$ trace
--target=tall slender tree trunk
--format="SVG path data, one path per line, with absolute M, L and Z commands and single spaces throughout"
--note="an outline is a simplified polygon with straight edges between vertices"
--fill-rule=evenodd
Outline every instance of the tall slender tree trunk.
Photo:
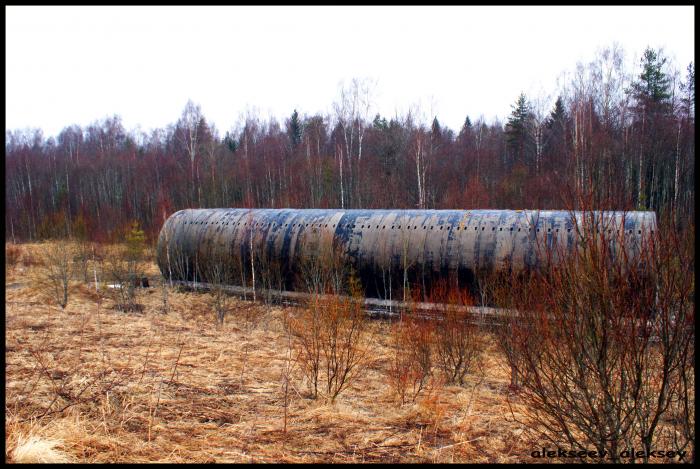
M 539 174 L 539 170 L 541 157 L 543 149 L 542 136 L 542 126 L 538 124 L 535 130 L 536 155 L 535 162 L 536 170 L 536 174 Z
M 340 195 L 341 209 L 345 209 L 344 198 L 344 193 L 343 170 L 343 153 L 342 149 L 340 145 L 336 145 L 336 154 L 340 156 L 338 158 L 339 162 L 339 166 L 340 186 Z
M 680 190 L 679 186 L 680 172 L 680 145 L 681 127 L 682 123 L 679 119 L 677 136 L 676 153 L 674 173 L 674 192 L 673 207 L 675 212 L 678 212 L 678 197 Z
M 638 175 L 637 200 L 638 206 L 643 199 L 642 189 L 643 171 L 643 147 L 645 124 L 645 115 L 643 115 L 642 125 L 642 129 L 640 141 L 640 145 L 638 163 L 639 172 Z
M 25 166 L 27 174 L 28 185 L 30 206 L 30 228 L 29 233 L 31 242 L 33 239 L 32 233 L 36 234 L 36 224 L 34 216 L 33 198 L 32 187 L 32 183 L 31 176 L 28 163 L 28 160 L 25 156 Z
M 253 240 L 253 236 L 252 221 L 251 226 L 249 240 L 249 244 L 251 264 L 251 272 L 253 295 L 253 301 L 256 302 L 256 296 L 255 273 L 254 261 Z
M 476 156 L 477 160 L 476 165 L 476 172 L 477 180 L 479 180 L 480 170 L 480 152 L 482 140 L 482 136 L 483 126 L 479 124 L 479 131 L 477 140 L 476 145 Z
M 421 210 L 425 208 L 424 184 L 425 180 L 425 170 L 423 162 L 423 146 L 422 137 L 419 132 L 417 139 L 416 146 L 416 168 L 417 178 L 418 200 L 418 205 Z
M 581 182 L 579 176 L 579 158 L 580 146 L 579 115 L 579 111 L 577 108 L 574 112 L 574 139 L 573 143 L 574 161 L 574 183 L 577 193 L 580 193 L 581 186 Z

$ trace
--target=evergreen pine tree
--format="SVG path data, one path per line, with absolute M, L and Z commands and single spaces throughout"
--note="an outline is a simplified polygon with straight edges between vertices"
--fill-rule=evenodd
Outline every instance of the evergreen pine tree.
M 643 64 L 644 70 L 640 77 L 641 81 L 645 87 L 646 94 L 655 102 L 659 102 L 671 98 L 669 87 L 669 79 L 663 71 L 662 68 L 668 60 L 659 54 L 652 49 L 648 48 L 645 52 L 643 58 Z
M 525 162 L 529 159 L 531 147 L 531 138 L 530 125 L 532 120 L 529 104 L 524 93 L 521 93 L 517 99 L 515 105 L 512 105 L 512 112 L 506 125 L 506 134 L 508 147 L 512 156 L 512 162 Z
M 299 118 L 298 113 L 295 108 L 288 122 L 288 134 L 293 148 L 297 147 L 301 143 L 303 128 Z
M 466 137 L 470 135 L 471 135 L 473 129 L 473 125 L 469 117 L 470 116 L 467 116 L 463 125 L 459 133 L 459 137 L 463 142 Z
M 560 95 L 556 101 L 553 109 L 546 121 L 545 126 L 545 157 L 552 165 L 565 162 L 566 144 L 566 137 L 568 118 L 563 100 Z
M 558 126 L 563 126 L 566 120 L 566 113 L 563 102 L 563 101 L 560 95 L 556 101 L 553 109 L 551 113 L 547 122 L 547 126 L 549 129 L 553 129 Z
M 465 121 L 463 125 L 463 130 L 468 130 L 472 129 L 472 123 L 468 115 L 466 117 Z
M 639 131 L 638 138 L 640 145 L 639 157 L 637 167 L 637 203 L 638 209 L 657 209 L 661 200 L 667 196 L 662 182 L 665 177 L 665 173 L 670 165 L 667 159 L 671 153 L 663 148 L 664 131 L 672 112 L 670 79 L 664 70 L 667 59 L 660 53 L 651 48 L 646 48 L 640 61 L 642 70 L 638 78 L 632 85 L 629 91 L 635 103 L 633 108 L 636 115 L 636 126 Z
M 225 136 L 224 139 L 224 143 L 226 146 L 230 151 L 235 153 L 238 147 L 238 143 L 234 137 L 227 131 Z
M 380 114 L 376 114 L 376 115 L 373 122 L 373 127 L 378 130 L 387 130 L 389 126 L 387 120 L 386 122 L 386 118 L 381 117 Z
M 631 91 L 632 95 L 636 101 L 636 108 L 639 114 L 653 114 L 659 112 L 670 111 L 669 105 L 669 101 L 671 97 L 670 80 L 668 75 L 663 70 L 667 60 L 662 54 L 651 48 L 647 48 L 644 53 L 641 60 L 642 71 L 637 81 L 632 84 Z
M 431 132 L 434 137 L 439 137 L 441 134 L 441 127 L 437 117 L 434 117 L 431 128 Z
M 681 84 L 682 95 L 681 100 L 681 111 L 682 115 L 690 119 L 694 118 L 694 106 L 695 102 L 694 87 L 694 62 L 691 62 L 688 66 L 686 72 L 687 73 L 685 82 Z

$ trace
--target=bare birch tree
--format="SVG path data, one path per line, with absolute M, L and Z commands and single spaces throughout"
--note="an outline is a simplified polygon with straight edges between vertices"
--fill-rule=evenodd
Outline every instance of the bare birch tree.
M 181 130 L 179 137 L 180 142 L 186 150 L 190 160 L 190 173 L 193 183 L 195 182 L 195 159 L 197 155 L 198 147 L 198 129 L 202 116 L 200 105 L 196 105 L 189 99 L 178 122 L 178 126 Z M 199 182 L 197 173 L 197 186 Z M 199 202 L 201 206 L 201 196 Z
M 536 174 L 539 174 L 545 144 L 544 137 L 544 131 L 546 126 L 548 114 L 547 110 L 550 106 L 551 97 L 545 94 L 542 89 L 540 92 L 531 102 L 532 128 L 535 146 L 535 166 Z

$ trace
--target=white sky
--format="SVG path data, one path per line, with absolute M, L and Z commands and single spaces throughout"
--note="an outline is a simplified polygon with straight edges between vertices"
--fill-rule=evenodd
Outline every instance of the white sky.
M 205 117 L 223 133 L 235 125 L 247 109 L 256 110 L 262 118 L 277 117 L 281 123 L 296 107 L 302 115 L 331 111 L 341 80 L 368 77 L 377 80 L 375 110 L 386 116 L 403 113 L 412 105 L 420 104 L 426 116 L 436 114 L 441 122 L 458 132 L 466 116 L 504 119 L 521 90 L 533 96 L 542 90 L 554 92 L 556 79 L 565 71 L 573 71 L 577 61 L 591 61 L 597 48 L 619 43 L 630 58 L 638 57 L 646 46 L 663 47 L 682 72 L 694 56 L 694 7 L 617 7 L 472 7 L 279 7 L 14 7 L 6 7 L 6 129 L 40 127 L 47 137 L 74 123 L 83 126 L 109 115 L 120 114 L 126 128 L 147 130 L 177 121 L 188 99 L 200 104 Z

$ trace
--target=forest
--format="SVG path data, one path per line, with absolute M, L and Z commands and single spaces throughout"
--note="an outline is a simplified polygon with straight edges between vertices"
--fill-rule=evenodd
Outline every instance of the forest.
M 206 120 L 200 106 L 190 100 L 175 123 L 148 133 L 126 130 L 119 116 L 106 117 L 85 127 L 67 126 L 55 137 L 44 138 L 41 129 L 7 130 L 5 146 L 6 239 L 14 242 L 71 237 L 107 242 L 121 241 L 135 220 L 143 229 L 149 242 L 153 242 L 165 218 L 179 209 L 197 207 L 460 209 L 487 208 L 516 209 L 575 209 L 583 192 L 598 209 L 651 210 L 681 228 L 694 222 L 694 63 L 677 70 L 662 49 L 646 48 L 633 72 L 625 69 L 625 50 L 615 45 L 598 51 L 592 61 L 578 64 L 548 100 L 519 94 L 506 121 L 478 119 L 465 108 L 465 122 L 459 130 L 442 125 L 437 117 L 415 107 L 403 115 L 385 116 L 373 112 L 369 81 L 358 78 L 341 87 L 331 113 L 308 115 L 295 108 L 283 123 L 248 113 L 223 134 Z

